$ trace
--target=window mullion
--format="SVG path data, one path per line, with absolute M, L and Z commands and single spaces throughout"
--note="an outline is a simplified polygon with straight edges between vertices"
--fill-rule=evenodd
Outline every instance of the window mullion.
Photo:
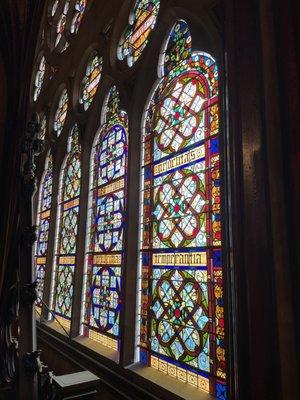
M 79 222 L 78 226 L 76 260 L 74 279 L 74 287 L 72 311 L 70 337 L 74 338 L 80 335 L 81 316 L 82 306 L 82 296 L 85 265 L 85 251 L 87 220 L 88 194 L 89 188 L 89 149 L 84 149 L 82 153 L 82 173 L 81 184 L 80 199 Z
M 125 243 L 125 260 L 123 280 L 123 311 L 121 315 L 121 339 L 120 364 L 124 366 L 128 365 L 134 362 L 135 343 L 136 331 L 136 297 L 137 277 L 138 255 L 139 231 L 139 186 L 140 174 L 139 170 L 140 162 L 140 137 L 138 129 L 131 129 L 131 119 L 129 116 L 129 135 L 128 158 L 127 215 L 127 235 Z

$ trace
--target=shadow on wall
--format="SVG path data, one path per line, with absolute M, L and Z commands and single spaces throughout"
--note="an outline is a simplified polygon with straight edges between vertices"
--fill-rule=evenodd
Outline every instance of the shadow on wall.
M 41 355 L 41 359 L 43 363 L 49 367 L 52 372 L 56 375 L 60 375 L 69 374 L 82 371 L 82 368 L 75 363 L 74 363 L 62 354 L 53 350 L 53 348 L 48 346 L 44 343 L 38 343 L 38 348 L 42 351 Z M 122 398 L 111 392 L 110 389 L 104 386 L 101 386 L 98 394 L 95 400 L 122 400 Z M 4 395 L 0 394 L 0 400 L 6 400 L 10 397 L 7 391 Z

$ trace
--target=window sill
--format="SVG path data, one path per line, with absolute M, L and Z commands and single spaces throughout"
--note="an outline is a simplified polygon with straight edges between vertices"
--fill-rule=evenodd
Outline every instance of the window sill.
M 118 352 L 107 347 L 95 341 L 85 337 L 81 336 L 78 337 L 74 339 L 73 340 L 73 341 L 106 358 L 107 358 L 116 363 L 119 363 L 119 354 Z
M 37 323 L 38 331 L 38 338 L 41 342 L 51 347 L 59 354 L 59 362 L 61 362 L 61 354 L 73 363 L 78 365 L 81 369 L 86 369 L 101 377 L 102 384 L 114 393 L 118 399 L 128 399 L 137 398 L 145 400 L 213 400 L 214 398 L 208 394 L 200 390 L 157 371 L 150 367 L 145 366 L 139 363 L 133 364 L 127 367 L 123 367 L 118 364 L 118 354 L 116 358 L 116 352 L 90 339 L 82 337 L 78 337 L 72 340 L 68 338 L 59 325 L 52 322 Z
M 197 388 L 195 388 L 188 384 L 178 381 L 178 380 L 160 372 L 159 372 L 153 368 L 145 366 L 139 363 L 137 363 L 127 367 L 127 369 L 152 382 L 179 397 L 185 400 L 210 400 L 214 399 L 212 396 Z
M 118 364 L 119 362 L 119 352 L 118 352 L 95 341 L 90 339 L 83 336 L 79 336 L 70 340 L 74 342 L 81 347 L 86 348 L 98 355 L 105 357 L 105 358 L 114 362 Z M 41 323 L 40 322 L 41 326 L 45 326 L 69 339 L 69 337 L 59 324 L 55 321 L 50 321 Z
M 68 337 L 68 336 L 61 326 L 60 326 L 58 322 L 54 320 L 55 321 L 44 321 L 39 323 L 43 325 L 44 325 L 57 332 L 62 335 L 66 337 Z

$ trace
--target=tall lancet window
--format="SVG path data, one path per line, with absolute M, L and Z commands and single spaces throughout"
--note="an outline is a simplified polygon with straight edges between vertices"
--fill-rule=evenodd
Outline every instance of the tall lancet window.
M 89 209 L 85 285 L 85 299 L 83 311 L 83 334 L 115 350 L 119 350 L 121 301 L 122 293 L 122 276 L 124 265 L 124 228 L 126 221 L 127 154 L 128 150 L 128 127 L 127 114 L 120 109 L 120 101 L 118 89 L 114 85 L 109 92 L 102 111 L 102 125 L 96 136 L 91 156 Z
M 221 232 L 219 153 L 218 68 L 213 57 L 201 51 L 192 51 L 192 36 L 185 21 L 179 19 L 173 27 L 162 50 L 158 68 L 159 77 L 145 110 L 143 133 L 142 178 L 141 287 L 140 336 L 140 358 L 141 362 L 182 381 L 205 390 L 220 399 L 226 399 L 225 367 Z
M 78 228 L 80 187 L 81 183 L 81 150 L 79 142 L 79 133 L 77 123 L 72 128 L 68 141 L 68 151 L 61 171 L 58 204 L 58 211 L 55 260 L 54 277 L 52 291 L 52 309 L 63 326 L 69 330 L 72 311 L 72 306 L 74 279 L 74 273 L 76 261 L 77 236 Z
M 39 193 L 39 198 L 37 218 L 37 224 L 38 236 L 35 249 L 36 278 L 38 283 L 37 291 L 38 295 L 37 304 L 38 309 L 42 307 L 42 302 L 44 282 L 48 245 L 49 231 L 52 197 L 53 165 L 50 151 L 46 159 L 44 172 L 41 181 Z

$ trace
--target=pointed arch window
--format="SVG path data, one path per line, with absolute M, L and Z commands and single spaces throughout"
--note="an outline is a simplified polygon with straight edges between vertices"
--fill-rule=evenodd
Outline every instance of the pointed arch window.
M 48 248 L 49 230 L 50 220 L 51 214 L 52 194 L 53 172 L 53 162 L 51 153 L 49 153 L 45 162 L 45 167 L 41 182 L 39 193 L 38 209 L 36 226 L 37 224 L 37 241 L 35 247 L 35 255 L 36 277 L 38 283 L 37 294 L 38 292 L 37 306 L 42 308 L 42 302 L 44 282 L 46 265 Z
M 79 130 L 76 123 L 71 130 L 68 142 L 68 153 L 65 159 L 61 172 L 59 193 L 56 244 L 56 248 L 53 285 L 52 290 L 52 309 L 58 319 L 63 326 L 69 330 L 72 311 L 72 306 L 74 279 L 74 275 L 76 260 L 77 239 L 79 212 L 79 201 L 81 181 L 81 148 L 79 142 Z
M 128 127 L 127 114 L 120 109 L 120 99 L 118 89 L 114 85 L 109 92 L 102 111 L 102 125 L 96 136 L 91 156 L 89 208 L 86 265 L 85 288 L 86 297 L 83 307 L 83 334 L 115 350 L 119 350 L 120 332 L 120 321 L 122 290 L 122 277 L 124 266 L 124 228 L 126 216 L 127 159 L 128 145 Z
M 162 50 L 158 66 L 159 78 L 147 105 L 144 116 L 142 166 L 141 254 L 140 269 L 141 274 L 140 361 L 145 364 L 208 392 L 220 399 L 226 390 L 225 381 L 224 316 L 223 305 L 221 215 L 220 202 L 218 80 L 218 67 L 212 55 L 199 51 L 192 51 L 192 38 L 186 21 L 178 20 L 173 27 Z
M 129 16 L 129 25 L 125 30 L 120 40 L 117 53 L 119 60 L 123 60 L 127 59 L 127 63 L 129 67 L 132 67 L 135 62 L 139 59 L 149 40 L 149 36 L 156 24 L 160 6 L 160 0 L 137 0 Z
M 68 332 L 65 342 L 84 353 L 86 348 L 89 355 L 108 365 L 105 357 L 117 363 L 117 373 L 121 379 L 140 374 L 139 381 L 151 388 L 167 375 L 202 390 L 220 400 L 226 400 L 225 348 L 222 251 L 220 153 L 218 66 L 212 51 L 197 46 L 191 32 L 197 31 L 198 42 L 203 44 L 208 36 L 211 50 L 218 35 L 207 35 L 214 22 L 205 16 L 205 34 L 200 38 L 202 29 L 192 17 L 193 31 L 186 22 L 174 16 L 182 13 L 188 17 L 195 8 L 191 3 L 187 9 L 155 0 L 132 0 L 129 21 L 122 34 L 114 22 L 128 17 L 111 8 L 111 16 L 101 14 L 103 4 L 86 0 L 52 0 L 46 10 L 45 40 L 37 54 L 46 56 L 47 90 L 37 103 L 30 101 L 31 110 L 40 113 L 41 125 L 40 139 L 51 141 L 55 163 L 54 203 L 51 210 L 52 178 L 52 155 L 48 156 L 41 182 L 37 217 L 38 237 L 34 257 L 39 286 L 38 311 L 51 320 L 45 328 L 43 321 L 38 325 L 44 333 L 60 331 L 58 321 Z M 111 41 L 96 35 L 92 23 L 98 15 L 102 31 L 111 34 Z M 158 60 L 141 59 L 152 35 L 155 40 L 150 47 Z M 174 393 L 178 382 L 168 378 L 160 385 Z M 75 37 L 83 17 L 88 18 L 87 25 L 80 28 L 90 34 Z M 57 53 L 73 42 L 78 47 L 61 57 Z M 127 94 L 127 105 L 123 111 L 120 92 L 122 86 Z M 33 73 L 30 96 L 34 93 L 36 77 Z M 96 122 L 97 107 L 101 107 L 101 121 Z M 117 73 L 116 68 L 126 69 L 125 62 L 133 69 Z M 164 31 L 168 33 L 164 41 L 157 43 Z M 113 52 L 118 59 L 116 66 L 110 58 Z M 137 164 L 141 141 L 141 165 Z M 120 85 L 110 84 L 115 76 Z M 92 15 L 84 14 L 91 5 Z M 73 122 L 79 119 L 83 129 Z M 144 105 L 144 94 L 149 97 Z

